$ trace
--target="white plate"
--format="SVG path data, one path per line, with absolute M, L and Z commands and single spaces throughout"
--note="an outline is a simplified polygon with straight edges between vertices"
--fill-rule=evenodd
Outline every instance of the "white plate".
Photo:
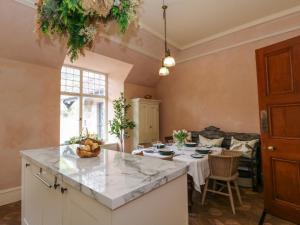
M 203 158 L 205 156 L 201 154 L 191 154 L 191 157 L 196 158 Z

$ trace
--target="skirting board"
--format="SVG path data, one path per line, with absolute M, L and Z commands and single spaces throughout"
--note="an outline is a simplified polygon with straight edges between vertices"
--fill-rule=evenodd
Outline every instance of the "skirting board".
M 21 199 L 21 187 L 16 187 L 12 188 L 3 190 L 0 190 L 0 206 L 8 204 L 22 200 Z

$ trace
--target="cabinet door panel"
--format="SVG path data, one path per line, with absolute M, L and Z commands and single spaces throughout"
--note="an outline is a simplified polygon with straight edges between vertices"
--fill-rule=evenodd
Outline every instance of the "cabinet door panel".
M 67 187 L 68 191 L 63 194 L 63 205 L 64 209 L 63 216 L 63 225 L 111 225 L 111 215 L 110 210 L 94 200 L 71 187 L 64 185 L 64 187 Z
M 43 225 L 53 225 L 53 224 L 57 225 L 61 225 L 62 223 L 62 209 L 63 211 L 62 204 L 62 195 L 59 188 L 58 189 L 54 189 L 53 185 L 52 186 L 52 188 L 49 188 L 44 185 L 43 188 L 43 196 L 45 196 L 43 200 Z M 47 173 L 42 173 L 43 178 L 45 178 L 49 183 L 54 185 L 54 176 L 51 175 Z
M 53 187 L 55 177 L 45 172 L 40 173 L 40 169 L 32 164 L 25 168 L 25 161 L 23 164 L 24 171 L 23 176 L 24 176 L 22 185 L 23 191 L 22 207 L 23 215 L 22 224 L 27 225 L 62 225 L 62 198 L 59 190 L 55 190 Z M 47 187 L 42 181 L 35 176 L 37 174 L 52 185 L 52 188 Z
M 42 198 L 43 200 L 42 193 L 42 187 L 39 182 L 34 176 L 34 174 L 38 172 L 38 168 L 32 165 L 28 167 L 25 167 L 25 162 L 23 165 L 24 173 L 24 177 L 22 186 L 23 190 L 22 205 L 23 203 L 23 220 L 22 222 L 26 225 L 41 225 L 42 223 L 42 204 L 43 206 Z
M 159 112 L 158 105 L 152 105 L 151 108 L 151 139 L 154 141 L 158 141 L 159 139 Z
M 149 142 L 149 138 L 148 140 L 149 135 L 149 131 L 148 127 L 149 127 L 148 108 L 148 105 L 146 104 L 141 104 L 140 107 L 140 127 L 139 134 L 140 138 L 139 142 L 142 143 L 143 143 Z

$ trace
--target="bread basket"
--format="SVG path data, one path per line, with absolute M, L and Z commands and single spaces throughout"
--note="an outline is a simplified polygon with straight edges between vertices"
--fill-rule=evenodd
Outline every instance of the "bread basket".
M 77 148 L 76 152 L 79 157 L 82 158 L 86 158 L 97 157 L 99 154 L 101 150 L 100 144 L 101 146 L 102 142 L 101 141 L 90 138 L 84 138 L 86 139 L 82 139 L 79 143 L 80 145 L 84 145 L 86 140 L 88 139 L 92 141 L 93 143 L 97 143 L 99 145 L 96 149 L 88 151 L 80 148 L 80 146 L 78 147 Z
M 82 158 L 88 158 L 97 157 L 99 154 L 101 150 L 100 145 L 99 147 L 92 151 L 88 151 L 81 149 L 79 148 L 81 147 L 78 147 L 76 152 L 79 157 Z

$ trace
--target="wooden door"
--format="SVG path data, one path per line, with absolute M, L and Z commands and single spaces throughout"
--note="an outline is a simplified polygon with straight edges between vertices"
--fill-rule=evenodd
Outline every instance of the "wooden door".
M 260 49 L 256 51 L 259 103 L 261 124 L 262 154 L 264 181 L 265 207 L 269 213 L 274 215 L 299 224 L 300 222 L 300 36 L 289 40 Z

